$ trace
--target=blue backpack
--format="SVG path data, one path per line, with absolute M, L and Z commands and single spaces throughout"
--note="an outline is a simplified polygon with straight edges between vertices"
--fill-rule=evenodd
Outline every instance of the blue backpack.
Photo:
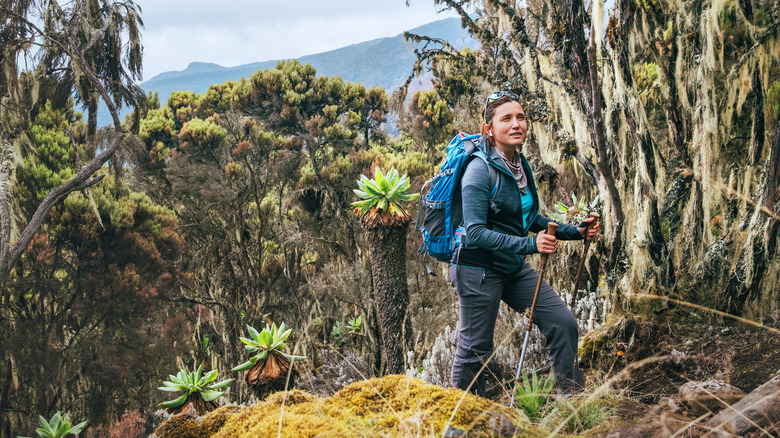
M 418 254 L 428 255 L 437 261 L 449 263 L 456 247 L 460 246 L 463 232 L 462 220 L 463 222 L 460 183 L 467 164 L 473 156 L 479 157 L 487 163 L 487 157 L 479 147 L 482 142 L 482 135 L 468 135 L 461 133 L 454 137 L 447 147 L 446 154 L 440 173 L 424 184 L 421 190 L 415 231 L 422 231 L 423 242 L 418 250 Z M 492 165 L 488 165 L 492 189 L 490 195 L 491 206 L 498 189 L 499 181 L 497 171 Z M 425 265 L 429 274 L 436 276 L 426 261 Z M 423 208 L 425 215 L 421 222 Z M 424 193 L 429 185 L 429 191 Z

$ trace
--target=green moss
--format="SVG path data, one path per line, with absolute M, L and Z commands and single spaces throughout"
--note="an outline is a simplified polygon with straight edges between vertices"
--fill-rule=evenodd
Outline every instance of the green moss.
M 281 433 L 285 437 L 311 437 L 377 436 L 390 437 L 415 436 L 440 436 L 448 425 L 467 432 L 470 437 L 495 436 L 501 428 L 504 432 L 510 428 L 519 436 L 537 436 L 539 432 L 524 423 L 516 411 L 454 388 L 448 389 L 426 384 L 419 380 L 403 376 L 393 375 L 352 384 L 327 399 L 320 398 L 301 391 L 293 391 L 275 394 L 253 407 L 244 409 L 230 419 L 215 437 L 250 437 Z
M 758 27 L 767 27 L 772 21 L 771 16 L 761 7 L 756 9 L 754 15 L 753 24 Z
M 662 35 L 664 43 L 671 43 L 674 35 L 673 25 L 673 21 L 669 21 L 666 27 L 663 31 Z
M 590 332 L 582 339 L 582 345 L 578 350 L 578 354 L 579 364 L 581 368 L 591 368 L 597 366 L 598 359 L 604 356 L 604 349 L 611 341 L 612 334 L 607 330 L 602 329 Z
M 161 438 L 209 438 L 222 429 L 227 420 L 241 411 L 241 408 L 235 405 L 229 405 L 223 406 L 207 414 L 201 418 L 197 419 L 187 414 L 182 414 L 176 415 L 161 425 L 154 433 Z
M 650 12 L 657 8 L 659 4 L 658 0 L 641 0 L 641 4 L 645 11 Z
M 228 419 L 240 412 L 241 408 L 235 405 L 229 405 L 227 406 L 223 406 L 209 413 L 203 417 L 200 426 L 200 430 L 203 434 L 205 436 L 209 437 L 216 433 L 223 428 Z
M 765 106 L 767 114 L 767 126 L 774 126 L 780 106 L 780 79 L 776 79 L 771 85 L 767 91 L 766 103 Z
M 196 419 L 186 414 L 180 414 L 174 416 L 159 427 L 155 432 L 156 435 L 161 438 L 206 438 L 210 435 L 201 432 L 200 425 Z
M 661 232 L 663 236 L 664 241 L 667 242 L 670 240 L 671 234 L 671 227 L 668 218 L 664 218 L 661 222 Z
M 712 234 L 715 239 L 719 239 L 722 233 L 722 229 L 719 227 L 713 227 L 711 231 Z
M 639 315 L 630 315 L 607 323 L 600 329 L 589 333 L 583 338 L 581 346 L 578 350 L 579 364 L 581 368 L 599 369 L 604 371 L 622 369 L 627 363 L 640 360 L 655 354 L 657 346 L 653 341 L 658 339 L 658 324 L 653 321 L 646 321 Z M 641 306 L 635 304 L 634 308 L 635 312 L 641 310 Z M 647 309 L 648 314 L 653 309 Z
M 659 78 L 659 66 L 654 62 L 636 64 L 633 69 L 635 85 L 641 99 L 644 105 L 657 101 L 660 97 L 659 87 L 655 85 Z
M 736 0 L 727 0 L 719 17 L 719 22 L 724 48 L 724 58 L 728 61 L 734 61 L 743 55 L 749 40 L 747 26 L 744 17 Z

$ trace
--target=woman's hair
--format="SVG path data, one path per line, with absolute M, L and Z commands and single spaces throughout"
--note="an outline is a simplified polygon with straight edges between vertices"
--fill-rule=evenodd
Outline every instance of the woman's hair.
M 490 129 L 488 125 L 490 125 L 498 107 L 508 102 L 517 102 L 523 105 L 518 99 L 511 95 L 507 94 L 494 101 L 489 102 L 486 106 L 483 114 L 485 121 L 481 129 L 481 134 L 486 143 L 492 147 L 495 146 L 493 137 L 488 135 Z

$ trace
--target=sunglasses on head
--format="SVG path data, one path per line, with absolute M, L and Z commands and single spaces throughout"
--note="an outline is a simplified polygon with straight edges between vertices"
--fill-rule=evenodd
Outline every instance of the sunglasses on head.
M 485 103 L 485 107 L 483 111 L 483 115 L 486 114 L 487 109 L 489 104 L 505 96 L 509 96 L 515 100 L 519 100 L 519 95 L 511 91 L 495 91 L 490 93 L 487 98 Z

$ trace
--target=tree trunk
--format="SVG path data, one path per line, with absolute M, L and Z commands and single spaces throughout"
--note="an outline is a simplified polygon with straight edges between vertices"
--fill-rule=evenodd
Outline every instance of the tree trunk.
M 406 270 L 406 236 L 410 219 L 408 217 L 401 223 L 386 225 L 371 221 L 372 211 L 361 217 L 368 241 L 373 283 L 382 342 L 382 364 L 386 374 L 396 374 L 403 373 L 405 369 L 405 353 L 407 349 L 406 340 L 411 338 L 411 322 L 407 311 L 409 303 Z
M 760 203 L 755 208 L 751 222 L 749 234 L 738 261 L 719 297 L 719 307 L 723 310 L 736 315 L 745 314 L 744 306 L 749 297 L 760 303 L 764 301 L 768 304 L 760 306 L 770 311 L 778 309 L 772 309 L 772 302 L 776 307 L 778 302 L 777 289 L 777 284 L 774 285 L 774 296 L 761 297 L 761 284 L 767 271 L 768 266 L 777 249 L 778 228 L 780 227 L 780 218 L 778 212 L 777 197 L 780 179 L 780 111 L 779 111 L 767 168 L 767 174 Z

